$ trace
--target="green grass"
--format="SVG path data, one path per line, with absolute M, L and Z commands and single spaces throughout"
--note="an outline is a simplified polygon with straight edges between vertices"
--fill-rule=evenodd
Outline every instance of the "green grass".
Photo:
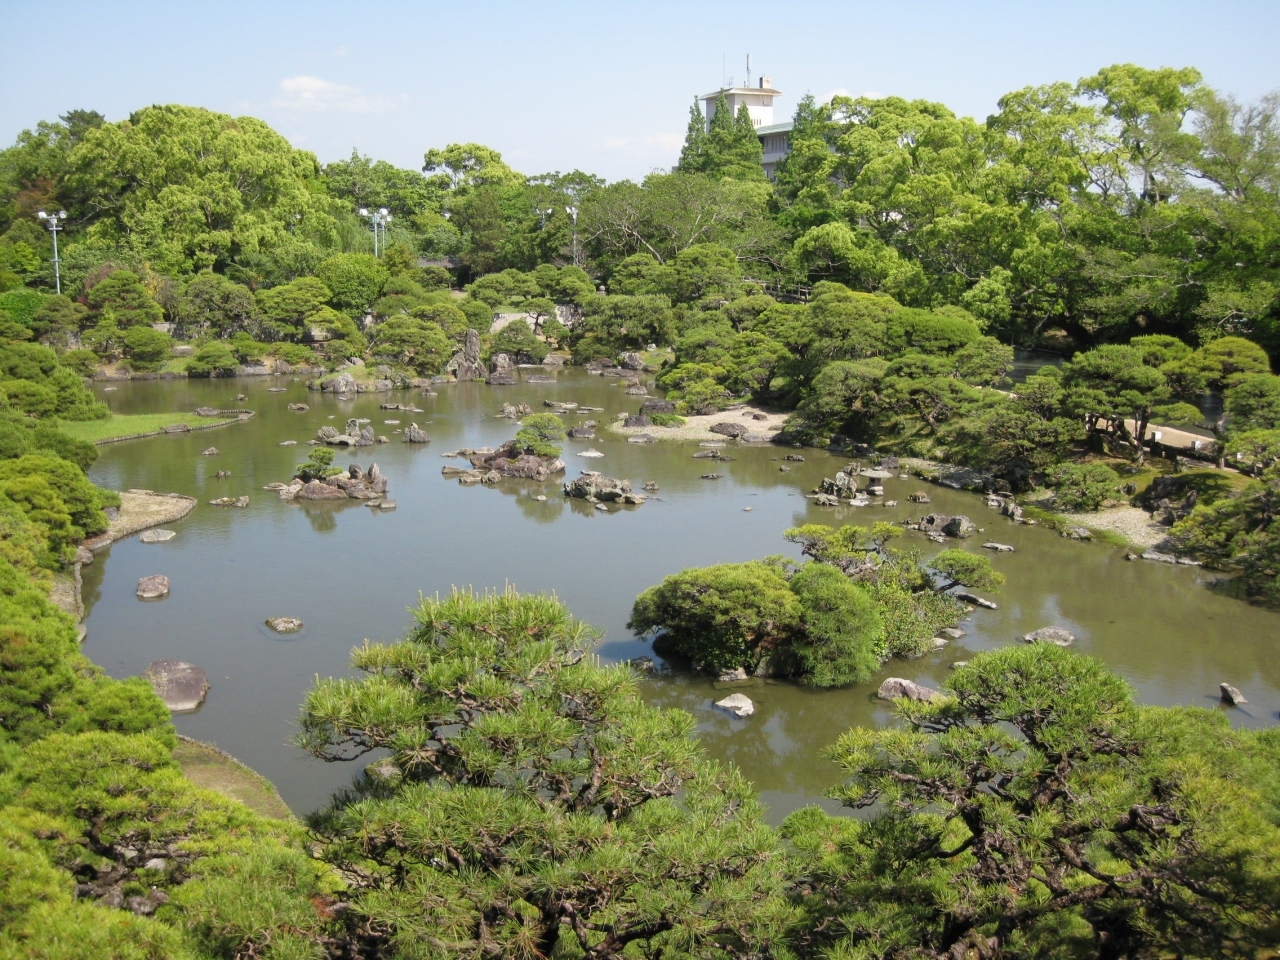
M 168 413 L 127 415 L 114 414 L 106 419 L 91 421 L 60 421 L 59 430 L 78 439 L 96 443 L 102 441 L 158 431 L 168 426 L 181 423 L 196 424 L 202 420 L 191 413 L 172 412 Z

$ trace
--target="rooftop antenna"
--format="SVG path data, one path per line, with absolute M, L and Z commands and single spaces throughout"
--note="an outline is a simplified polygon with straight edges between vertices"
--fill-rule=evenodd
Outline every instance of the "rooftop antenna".
M 746 54 L 746 80 L 744 85 L 747 87 L 751 87 L 751 57 L 749 53 Z

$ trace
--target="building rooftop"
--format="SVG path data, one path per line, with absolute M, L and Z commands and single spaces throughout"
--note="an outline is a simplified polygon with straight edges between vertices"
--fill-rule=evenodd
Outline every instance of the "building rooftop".
M 748 94 L 778 96 L 783 95 L 781 91 L 768 87 L 734 87 L 730 88 L 723 88 L 698 97 L 699 100 L 704 100 L 715 97 L 722 94 L 726 95 L 735 94 Z
M 790 132 L 794 126 L 792 119 L 784 122 L 756 128 L 755 131 L 758 136 L 763 136 L 773 134 Z

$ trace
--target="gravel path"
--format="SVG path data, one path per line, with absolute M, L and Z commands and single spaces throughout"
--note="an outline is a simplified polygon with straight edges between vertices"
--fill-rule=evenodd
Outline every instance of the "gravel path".
M 621 419 L 608 425 L 609 429 L 628 437 L 645 433 L 657 440 L 693 441 L 726 440 L 725 436 L 714 433 L 709 429 L 712 425 L 723 422 L 742 423 L 750 432 L 745 439 L 756 442 L 772 442 L 779 432 L 790 414 L 773 412 L 751 405 L 733 407 L 711 415 L 687 416 L 684 425 L 677 427 L 665 427 L 657 426 L 625 428 L 621 426 Z M 764 419 L 754 419 L 754 415 L 763 415 Z

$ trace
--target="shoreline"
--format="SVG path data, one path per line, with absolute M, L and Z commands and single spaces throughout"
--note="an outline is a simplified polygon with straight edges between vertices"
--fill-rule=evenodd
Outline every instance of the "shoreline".
M 107 437 L 92 441 L 95 446 L 164 435 L 176 435 L 215 428 L 246 421 L 255 416 L 255 411 L 247 410 L 229 410 L 222 413 L 237 413 L 235 417 L 215 422 L 192 425 L 184 424 L 177 424 L 153 431 L 114 437 Z
M 654 425 L 642 427 L 624 427 L 621 420 L 613 420 L 605 428 L 627 438 L 645 433 L 656 441 L 726 441 L 733 439 L 750 443 L 774 443 L 790 413 L 771 411 L 753 404 L 738 404 L 714 414 L 686 416 L 684 425 L 672 427 Z M 743 425 L 748 433 L 739 439 L 710 431 L 712 424 L 727 423 Z M 647 396 L 644 400 L 658 399 Z M 754 419 L 758 415 L 765 419 Z

